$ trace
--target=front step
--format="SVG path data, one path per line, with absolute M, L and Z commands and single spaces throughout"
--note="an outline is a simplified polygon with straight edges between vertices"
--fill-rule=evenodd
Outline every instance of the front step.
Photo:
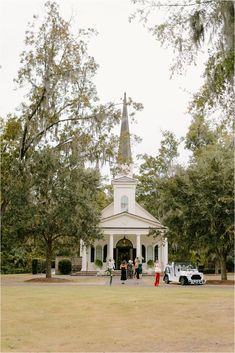
M 72 276 L 97 276 L 97 275 L 99 271 L 77 271 L 79 272 L 75 272 L 70 275 Z M 113 272 L 113 276 L 120 276 L 121 272 L 120 270 L 114 270 Z M 108 274 L 107 275 L 108 277 Z
M 72 276 L 97 276 L 97 275 L 99 271 L 77 271 L 79 272 L 75 272 L 70 275 Z M 113 272 L 113 276 L 119 276 L 121 275 L 121 271 L 119 270 L 114 270 Z M 153 276 L 153 274 L 151 274 L 143 273 L 142 276 Z M 103 275 L 104 276 L 109 276 L 108 273 L 107 275 Z M 103 276 L 101 275 L 99 275 L 99 276 Z
M 75 272 L 70 275 L 72 276 L 95 276 L 97 275 L 97 271 L 78 271 L 80 272 Z

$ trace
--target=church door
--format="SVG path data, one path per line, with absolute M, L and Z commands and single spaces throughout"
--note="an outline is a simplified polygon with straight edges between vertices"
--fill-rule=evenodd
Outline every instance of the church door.
M 124 237 L 123 239 L 119 240 L 116 246 L 116 269 L 119 269 L 122 261 L 125 260 L 127 263 L 130 259 L 133 260 L 133 246 L 132 242 Z

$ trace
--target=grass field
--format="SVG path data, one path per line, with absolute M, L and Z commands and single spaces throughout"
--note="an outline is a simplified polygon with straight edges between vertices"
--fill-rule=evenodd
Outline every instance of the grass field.
M 233 352 L 234 324 L 234 292 L 232 286 L 193 286 L 163 285 L 159 287 L 115 285 L 111 287 L 104 285 L 104 278 L 75 279 L 71 285 L 43 285 L 39 284 L 29 285 L 22 283 L 22 277 L 18 276 L 12 277 L 3 276 L 2 299 L 2 352 L 159 352 Z M 83 281 L 84 285 L 77 285 L 79 281 Z

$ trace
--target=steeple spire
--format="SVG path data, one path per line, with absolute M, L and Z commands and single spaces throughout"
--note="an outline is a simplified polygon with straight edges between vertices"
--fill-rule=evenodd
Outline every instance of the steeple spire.
M 119 148 L 118 157 L 118 161 L 119 167 L 124 168 L 126 172 L 124 173 L 130 174 L 131 170 L 130 165 L 131 167 L 132 159 L 131 153 L 130 138 L 129 126 L 128 117 L 127 107 L 126 96 L 126 91 L 124 94 L 123 106 L 122 117 L 120 135 Z

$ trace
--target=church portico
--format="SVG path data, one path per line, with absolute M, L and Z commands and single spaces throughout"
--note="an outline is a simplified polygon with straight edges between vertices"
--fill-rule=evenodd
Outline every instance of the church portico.
M 121 261 L 134 261 L 137 256 L 142 261 L 143 273 L 147 268 L 147 264 L 149 260 L 160 262 L 162 269 L 165 267 L 168 261 L 168 246 L 167 239 L 164 234 L 166 228 L 153 216 L 140 205 L 136 201 L 136 192 L 137 180 L 133 178 L 132 168 L 133 169 L 130 145 L 130 139 L 127 110 L 126 95 L 124 95 L 123 109 L 120 138 L 119 153 L 119 162 L 120 175 L 116 176 L 112 181 L 114 201 L 103 209 L 101 218 L 100 227 L 103 234 L 103 238 L 94 242 L 93 246 L 85 247 L 81 241 L 82 271 L 92 271 L 96 270 L 95 261 L 98 260 L 103 263 L 103 269 L 106 269 L 106 262 L 110 259 L 114 260 L 116 269 L 119 269 Z M 155 232 L 157 236 L 150 235 L 150 230 L 152 235 Z
M 147 268 L 147 264 L 149 260 L 157 261 L 157 259 L 163 268 L 168 263 L 167 244 L 167 240 L 160 238 L 152 239 L 147 232 L 143 235 L 143 231 L 138 233 L 134 229 L 132 232 L 129 230 L 128 232 L 124 233 L 113 232 L 112 234 L 106 234 L 103 239 L 95 242 L 93 246 L 85 247 L 83 244 L 81 254 L 83 260 L 82 263 L 82 271 L 93 271 L 98 269 L 95 264 L 95 260 L 100 260 L 103 264 L 103 269 L 106 269 L 106 264 L 109 258 L 114 259 L 116 269 L 119 269 L 122 260 L 133 260 L 137 257 L 142 260 L 144 272 Z

